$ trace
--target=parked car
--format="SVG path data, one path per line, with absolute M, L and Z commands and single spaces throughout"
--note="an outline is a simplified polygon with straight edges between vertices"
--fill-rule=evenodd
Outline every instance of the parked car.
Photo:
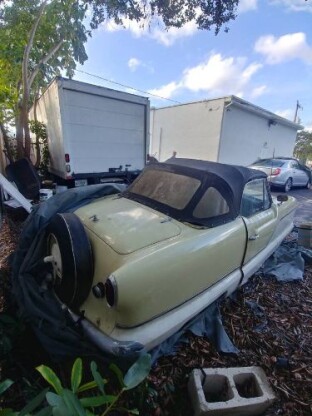
M 69 310 L 73 319 L 80 322 L 89 337 L 105 351 L 114 354 L 122 354 L 125 348 L 143 349 L 150 350 L 175 332 L 211 303 L 231 293 L 238 287 L 244 284 L 272 253 L 291 230 L 296 202 L 294 198 L 283 195 L 279 198 L 272 198 L 265 173 L 243 167 L 226 165 L 212 162 L 174 158 L 164 163 L 157 163 L 147 166 L 136 180 L 123 192 L 96 200 L 78 209 L 73 213 L 58 214 L 52 218 L 46 233 L 48 252 L 45 261 L 53 264 L 53 277 L 54 291 L 60 300 Z
M 273 186 L 280 187 L 286 192 L 288 192 L 294 187 L 305 187 L 309 188 L 311 181 L 311 170 L 306 166 L 299 163 L 296 159 L 286 158 L 273 158 L 269 159 L 264 159 L 254 162 L 250 167 L 261 171 L 267 174 L 269 183 Z

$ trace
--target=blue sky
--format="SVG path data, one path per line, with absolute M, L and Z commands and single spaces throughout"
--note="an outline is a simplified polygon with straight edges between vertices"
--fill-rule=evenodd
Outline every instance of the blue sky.
M 212 32 L 197 30 L 195 24 L 190 23 L 180 29 L 163 30 L 159 22 L 151 28 L 135 22 L 125 22 L 124 28 L 108 22 L 95 32 L 87 44 L 88 61 L 77 69 L 112 81 L 166 98 L 167 100 L 150 96 L 151 105 L 158 107 L 173 105 L 173 101 L 181 103 L 219 97 L 234 94 L 293 121 L 297 99 L 303 108 L 298 113 L 303 125 L 312 129 L 312 0 L 241 0 L 236 20 L 229 23 L 229 33 L 221 31 L 216 37 Z M 75 79 L 115 89 L 128 91 L 140 95 L 145 94 L 77 71 Z

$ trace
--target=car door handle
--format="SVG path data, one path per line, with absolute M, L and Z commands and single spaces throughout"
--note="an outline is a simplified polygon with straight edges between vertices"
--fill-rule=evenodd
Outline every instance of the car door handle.
M 259 234 L 255 234 L 251 236 L 248 238 L 248 240 L 253 241 L 258 239 L 259 238 Z

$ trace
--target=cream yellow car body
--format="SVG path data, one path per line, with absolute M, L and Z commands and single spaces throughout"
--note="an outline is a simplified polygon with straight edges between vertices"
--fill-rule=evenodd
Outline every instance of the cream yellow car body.
M 93 285 L 100 282 L 104 283 L 108 277 L 114 280 L 117 288 L 116 306 L 110 307 L 105 298 L 96 298 L 91 291 L 86 300 L 80 308 L 87 320 L 102 333 L 118 341 L 138 341 L 148 350 L 157 345 L 215 300 L 232 292 L 255 272 L 276 248 L 291 230 L 296 201 L 290 196 L 286 202 L 280 203 L 275 200 L 269 209 L 248 218 L 240 215 L 234 220 L 212 228 L 206 228 L 178 221 L 152 208 L 120 196 L 113 195 L 91 203 L 74 211 L 84 225 L 92 246 L 95 267 Z

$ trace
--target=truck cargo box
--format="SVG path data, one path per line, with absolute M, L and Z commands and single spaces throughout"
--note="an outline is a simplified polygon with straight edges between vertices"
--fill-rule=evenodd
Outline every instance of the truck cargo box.
M 97 183 L 111 177 L 128 175 L 142 169 L 145 165 L 149 142 L 149 102 L 148 98 L 72 80 L 58 77 L 49 86 L 40 98 L 37 107 L 37 119 L 45 124 L 47 128 L 50 157 L 50 163 L 49 170 L 60 182 L 69 181 L 78 185 L 89 183 Z M 33 109 L 29 117 L 33 119 Z

